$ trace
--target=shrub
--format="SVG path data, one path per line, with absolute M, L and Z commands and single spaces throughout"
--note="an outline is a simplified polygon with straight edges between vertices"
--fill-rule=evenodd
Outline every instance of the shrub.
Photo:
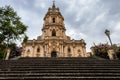
M 118 46 L 115 44 L 114 44 L 111 46 L 107 43 L 102 44 L 101 42 L 100 44 L 96 45 L 95 45 L 91 47 L 93 51 L 95 56 L 98 56 L 102 58 L 109 59 L 108 52 L 106 52 L 110 49 L 114 49 L 114 50 L 116 54 L 118 59 L 119 58 L 120 60 L 120 46 Z

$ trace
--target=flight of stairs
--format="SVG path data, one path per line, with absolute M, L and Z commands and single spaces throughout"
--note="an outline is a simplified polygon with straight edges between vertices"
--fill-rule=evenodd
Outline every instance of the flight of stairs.
M 29 79 L 38 80 L 120 80 L 120 60 L 100 60 L 88 58 L 22 58 L 18 60 L 9 60 L 3 61 L 5 60 L 0 60 L 0 79 L 3 80 L 5 79 L 10 80 L 21 80 L 26 79 L 31 80 Z

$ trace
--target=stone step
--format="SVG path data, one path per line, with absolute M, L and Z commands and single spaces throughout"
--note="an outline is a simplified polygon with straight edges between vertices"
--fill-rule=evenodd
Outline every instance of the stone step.
M 120 69 L 119 65 L 118 67 L 109 67 L 105 66 L 107 67 L 101 66 L 97 66 L 99 67 L 93 66 L 87 66 L 89 67 L 85 66 L 41 66 L 37 67 L 39 66 L 35 67 L 36 66 L 33 67 L 30 66 L 26 67 L 8 67 L 11 69 L 31 69 L 35 68 L 38 69 L 36 68 L 41 69 L 56 69 L 54 68 L 59 69 L 88 69 L 86 68 L 91 69 Z
M 20 60 L 16 61 L 18 60 L 14 61 L 16 60 L 9 60 L 11 61 L 6 61 L 6 64 L 8 62 L 15 63 L 19 62 L 26 63 L 28 62 L 26 61 L 31 61 L 27 63 L 31 63 L 35 62 L 34 63 L 38 62 L 39 63 L 46 62 L 47 64 L 47 61 L 50 61 L 48 63 L 52 62 L 56 63 L 55 62 L 65 63 L 66 62 L 71 63 L 69 62 L 74 63 L 90 63 L 88 62 L 93 63 L 120 63 L 120 62 L 110 61 L 93 61 L 81 60 L 28 60 L 24 61 Z M 5 61 L 1 61 L 1 63 L 3 62 Z
M 27 62 L 22 62 L 18 61 L 16 62 L 12 61 L 14 62 L 5 62 L 0 64 L 19 64 L 17 65 L 22 64 L 102 64 L 100 65 L 104 64 L 107 65 L 108 63 L 108 65 L 112 64 L 116 65 L 120 65 L 119 63 L 105 62 L 107 63 L 103 62 L 105 63 L 101 62 L 102 63 L 94 62 L 82 62 L 78 61 L 74 62 L 70 61 L 69 62 L 65 61 L 60 61 L 62 62 L 56 61 L 50 61 L 40 62 L 41 61 L 36 62 L 38 61 L 34 62 L 33 61 Z
M 87 66 L 83 65 L 19 65 L 21 66 L 17 65 L 4 65 L 6 66 L 3 65 L 1 66 L 0 67 L 1 68 L 6 68 L 4 67 L 9 68 L 31 68 L 31 67 L 36 68 L 40 68 L 44 67 L 42 68 L 46 67 L 44 68 L 48 67 L 53 68 L 51 67 L 55 68 L 54 67 L 60 68 L 58 67 L 65 68 L 63 67 L 70 68 L 84 68 L 82 67 L 89 68 L 94 68 L 98 67 L 99 68 L 104 68 L 102 67 L 107 68 L 112 68 L 117 67 L 115 68 L 120 68 L 120 66 L 116 65 L 108 66 L 100 65 L 96 66 L 98 65 L 85 65 Z
M 92 66 L 94 65 L 99 66 L 120 66 L 120 64 L 111 64 L 113 63 L 106 64 L 102 63 L 104 64 L 94 63 L 89 64 L 91 63 L 88 64 L 88 63 L 81 64 L 83 63 L 71 63 L 73 62 L 69 63 L 21 63 L 17 62 L 19 63 L 14 63 L 13 64 L 11 63 L 0 64 L 3 65 L 8 65 L 19 66 L 24 65 L 22 66 L 26 65 L 25 66 L 29 65 L 27 66 L 31 65 L 29 66 L 36 65 L 34 66 L 45 65 L 43 66 L 52 65 L 76 65 L 83 66 L 81 65 Z
M 95 65 L 91 66 L 87 65 L 89 66 L 83 66 L 75 65 L 77 66 L 73 65 L 68 66 L 64 65 L 53 65 L 55 66 L 51 65 L 47 66 L 42 65 L 40 66 L 10 66 L 8 67 L 12 69 L 13 67 L 13 69 L 18 68 L 97 68 L 95 67 L 100 68 L 120 68 L 120 66 L 97 66 Z
M 100 67 L 98 66 L 103 67 L 101 66 L 110 67 L 119 67 L 120 65 L 113 65 L 115 64 L 107 65 L 103 65 L 97 64 L 99 65 L 95 64 L 91 65 L 93 64 L 89 65 L 90 64 L 20 64 L 22 65 L 18 64 L 20 65 L 14 64 L 7 64 L 5 65 L 1 65 L 1 67 L 3 66 L 7 66 L 11 67 L 9 66 L 14 67 L 15 67 L 19 66 L 17 67 L 22 66 L 20 67 L 24 66 L 22 67 L 27 66 L 25 67 L 33 66 L 31 67 L 36 66 L 52 66 L 50 67 L 54 66 L 52 67 L 57 66 L 67 66 L 65 67 L 70 66 L 74 66 L 85 67 L 86 66 L 90 67 L 94 66 L 92 67 L 96 66 Z
M 49 76 L 54 77 L 95 77 L 93 76 L 97 77 L 101 77 L 99 76 L 106 77 L 120 77 L 120 74 L 116 73 L 112 74 L 114 73 L 21 73 L 23 74 L 17 73 L 19 74 L 15 73 L 17 74 L 0 74 L 0 77 L 31 77 L 29 76 L 35 77 L 39 77 L 37 76 L 42 77 L 51 77 Z
M 31 77 L 6 77 L 0 78 L 0 80 L 27 80 L 25 79 L 30 80 L 119 80 L 120 78 L 120 77 L 35 77 L 29 76 Z
M 66 64 L 62 64 L 58 63 L 60 64 L 56 63 L 58 64 L 53 63 L 49 64 L 43 64 L 45 63 L 41 64 L 37 63 L 38 64 L 32 63 L 27 63 L 29 64 L 25 63 L 27 64 L 20 63 L 22 64 L 1 64 L 1 67 L 3 65 L 4 66 L 8 65 L 9 66 L 41 66 L 39 65 L 46 66 L 120 66 L 120 64 L 76 64 L 72 63 L 70 64 L 64 63 Z
M 95 67 L 97 68 L 17 68 L 13 69 L 9 68 L 5 69 L 1 69 L 1 71 L 31 71 L 44 70 L 119 70 L 120 68 L 99 68 Z
M 107 59 L 98 59 L 85 57 L 80 58 L 82 57 L 59 57 L 55 58 L 49 57 L 22 57 L 18 59 L 21 60 L 72 60 L 70 59 L 75 60 L 103 60 L 110 61 Z M 111 61 L 115 61 L 117 60 L 113 60 Z
M 43 59 L 41 60 L 46 59 L 52 59 L 50 60 L 55 59 L 57 60 L 62 59 L 73 59 L 74 60 L 75 59 L 88 60 L 88 59 L 95 60 L 95 58 L 83 57 L 56 57 L 58 58 L 52 57 L 21 57 L 20 59 L 19 57 L 19 61 L 21 58 L 22 60 L 26 59 L 30 59 L 28 60 L 33 59 L 31 60 L 39 59 Z
M 49 72 L 47 73 L 51 72 L 51 73 L 55 72 L 59 73 L 64 72 L 62 73 L 67 73 L 71 72 L 72 73 L 120 73 L 120 70 L 57 70 L 54 69 L 50 70 L 44 70 L 30 71 L 0 71 L 0 74 L 8 74 L 15 73 L 13 74 L 18 73 L 46 73 Z
M 119 80 L 120 78 L 120 60 L 99 60 L 88 58 L 21 58 L 18 60 L 6 60 L 8 61 L 1 60 L 0 67 L 0 79 L 22 79 L 45 80 L 78 80 L 102 80 L 100 79 L 107 80 L 109 79 L 114 80 Z
M 82 57 L 59 57 L 55 58 L 49 57 L 22 57 L 18 59 L 21 60 L 27 60 L 25 59 L 30 60 L 72 60 L 70 59 L 75 60 L 94 60 L 92 61 L 96 60 L 100 60 L 109 61 L 108 59 L 98 59 L 94 58 Z M 114 61 L 118 61 L 116 60 L 111 60 Z
M 30 65 L 29 64 L 33 65 L 31 64 L 35 65 L 40 64 L 40 65 L 45 64 L 49 64 L 47 65 L 52 64 L 50 65 L 54 64 L 52 65 L 57 64 L 75 64 L 86 65 L 84 64 L 89 65 L 97 65 L 95 64 L 102 65 L 120 65 L 120 63 L 104 63 L 100 62 L 102 63 L 98 63 L 86 62 L 88 63 L 82 62 L 64 62 L 66 61 L 62 62 L 50 62 L 48 61 L 44 62 L 27 62 L 29 63 L 25 62 L 27 63 L 23 62 L 25 63 L 21 62 L 18 62 L 14 63 L 16 62 L 11 63 L 13 62 L 3 63 L 4 64 L 16 65 L 14 64 L 18 65 L 23 64 L 23 65 L 26 64 Z
M 97 63 L 102 62 L 102 63 L 107 62 L 114 62 L 112 63 L 117 62 L 119 62 L 120 64 L 119 60 L 103 60 L 91 59 L 85 58 L 87 59 L 81 58 L 83 59 L 77 58 L 73 59 L 75 58 L 66 59 L 68 58 L 50 58 L 46 59 L 45 57 L 45 59 L 43 58 L 33 59 L 29 58 L 31 59 L 28 58 L 26 59 L 21 59 L 18 61 L 27 61 L 25 60 L 34 61 L 73 61 L 73 62 L 77 60 L 77 61 L 86 62 L 99 62 Z M 15 61 L 15 60 L 14 59 L 14 61 Z

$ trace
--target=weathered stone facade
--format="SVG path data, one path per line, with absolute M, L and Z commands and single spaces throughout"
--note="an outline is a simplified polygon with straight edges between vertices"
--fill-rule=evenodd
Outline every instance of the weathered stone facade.
M 47 13 L 46 14 L 44 18 L 44 22 L 42 30 L 42 35 L 40 36 L 35 40 L 36 39 L 32 40 L 29 40 L 25 43 L 23 43 L 24 51 L 22 54 L 22 57 L 87 57 L 86 48 L 86 44 L 83 39 L 79 40 L 76 40 L 72 39 L 71 41 L 70 37 L 65 34 L 66 28 L 65 30 L 64 19 L 59 10 L 59 8 L 56 8 L 54 2 L 53 5 L 51 8 L 49 8 Z

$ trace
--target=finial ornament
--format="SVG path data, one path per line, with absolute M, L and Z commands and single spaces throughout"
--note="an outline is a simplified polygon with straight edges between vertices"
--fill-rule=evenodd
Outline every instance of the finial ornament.
M 55 0 L 53 0 L 53 6 L 51 7 L 55 8 Z

